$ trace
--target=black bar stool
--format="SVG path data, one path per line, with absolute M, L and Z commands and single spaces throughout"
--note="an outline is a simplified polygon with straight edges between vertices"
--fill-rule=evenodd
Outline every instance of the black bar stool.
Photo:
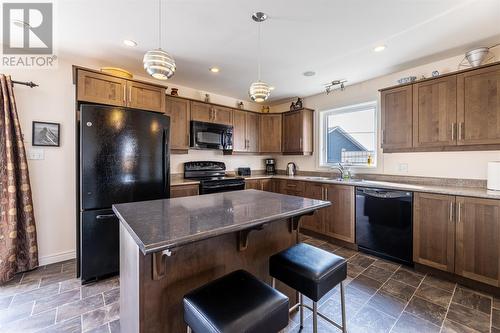
M 188 293 L 183 299 L 184 311 L 184 321 L 188 325 L 187 332 L 206 333 L 238 333 L 242 332 L 253 333 L 275 333 L 283 329 L 288 325 L 289 315 L 289 301 L 287 296 L 259 280 L 249 273 L 243 270 L 237 270 Z
M 347 263 L 344 258 L 338 256 L 305 243 L 299 243 L 270 257 L 269 269 L 270 274 L 273 279 L 273 287 L 275 287 L 275 278 L 299 292 L 299 303 L 295 304 L 290 310 L 291 311 L 299 307 L 300 311 L 300 326 L 303 327 L 303 307 L 310 309 L 313 313 L 313 332 L 317 333 L 317 317 L 318 315 L 345 333 L 347 332 L 346 322 L 344 288 L 343 282 L 347 276 Z M 342 326 L 317 311 L 317 302 L 327 293 L 340 283 L 340 287 Z M 313 302 L 312 308 L 305 304 L 303 300 L 303 295 L 309 297 Z

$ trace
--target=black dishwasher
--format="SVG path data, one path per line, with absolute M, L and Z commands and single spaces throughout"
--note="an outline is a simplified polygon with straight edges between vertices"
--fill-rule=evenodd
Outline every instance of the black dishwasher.
M 413 192 L 384 189 L 356 187 L 356 242 L 360 251 L 408 265 L 413 265 L 412 254 L 412 210 Z

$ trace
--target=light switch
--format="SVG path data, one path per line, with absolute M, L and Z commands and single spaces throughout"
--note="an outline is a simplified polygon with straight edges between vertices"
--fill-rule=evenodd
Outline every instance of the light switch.
M 407 173 L 408 171 L 408 164 L 406 163 L 399 163 L 399 172 Z
M 39 148 L 32 148 L 28 150 L 28 156 L 27 156 L 29 160 L 44 160 L 44 150 Z

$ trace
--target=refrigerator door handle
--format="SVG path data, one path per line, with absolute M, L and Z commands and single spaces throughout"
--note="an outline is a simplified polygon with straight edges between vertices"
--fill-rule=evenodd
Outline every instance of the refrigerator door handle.
M 97 215 L 96 217 L 96 220 L 108 220 L 113 218 L 117 218 L 115 214 L 105 214 L 101 215 Z
M 168 141 L 168 136 L 169 132 L 168 129 L 164 129 L 163 132 L 163 136 L 162 140 L 163 146 L 163 184 L 164 188 L 165 198 L 170 198 L 170 189 L 169 180 L 170 174 L 169 176 L 170 171 L 169 168 L 170 160 L 169 162 Z

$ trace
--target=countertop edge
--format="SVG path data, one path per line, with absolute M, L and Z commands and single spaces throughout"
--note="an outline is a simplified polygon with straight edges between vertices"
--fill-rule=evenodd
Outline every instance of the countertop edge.
M 330 206 L 333 204 L 329 201 L 316 200 L 321 202 L 313 207 L 298 210 L 276 216 L 272 216 L 255 220 L 252 221 L 244 225 L 230 226 L 209 231 L 192 236 L 181 238 L 172 242 L 161 242 L 147 246 L 144 245 L 135 232 L 131 229 L 129 225 L 113 205 L 113 210 L 119 219 L 121 224 L 125 227 L 136 243 L 144 256 L 153 253 L 162 251 L 166 249 L 171 249 L 203 240 L 216 237 L 222 235 L 240 231 L 255 227 L 270 222 L 279 221 L 293 217 L 307 214 L 316 210 Z

